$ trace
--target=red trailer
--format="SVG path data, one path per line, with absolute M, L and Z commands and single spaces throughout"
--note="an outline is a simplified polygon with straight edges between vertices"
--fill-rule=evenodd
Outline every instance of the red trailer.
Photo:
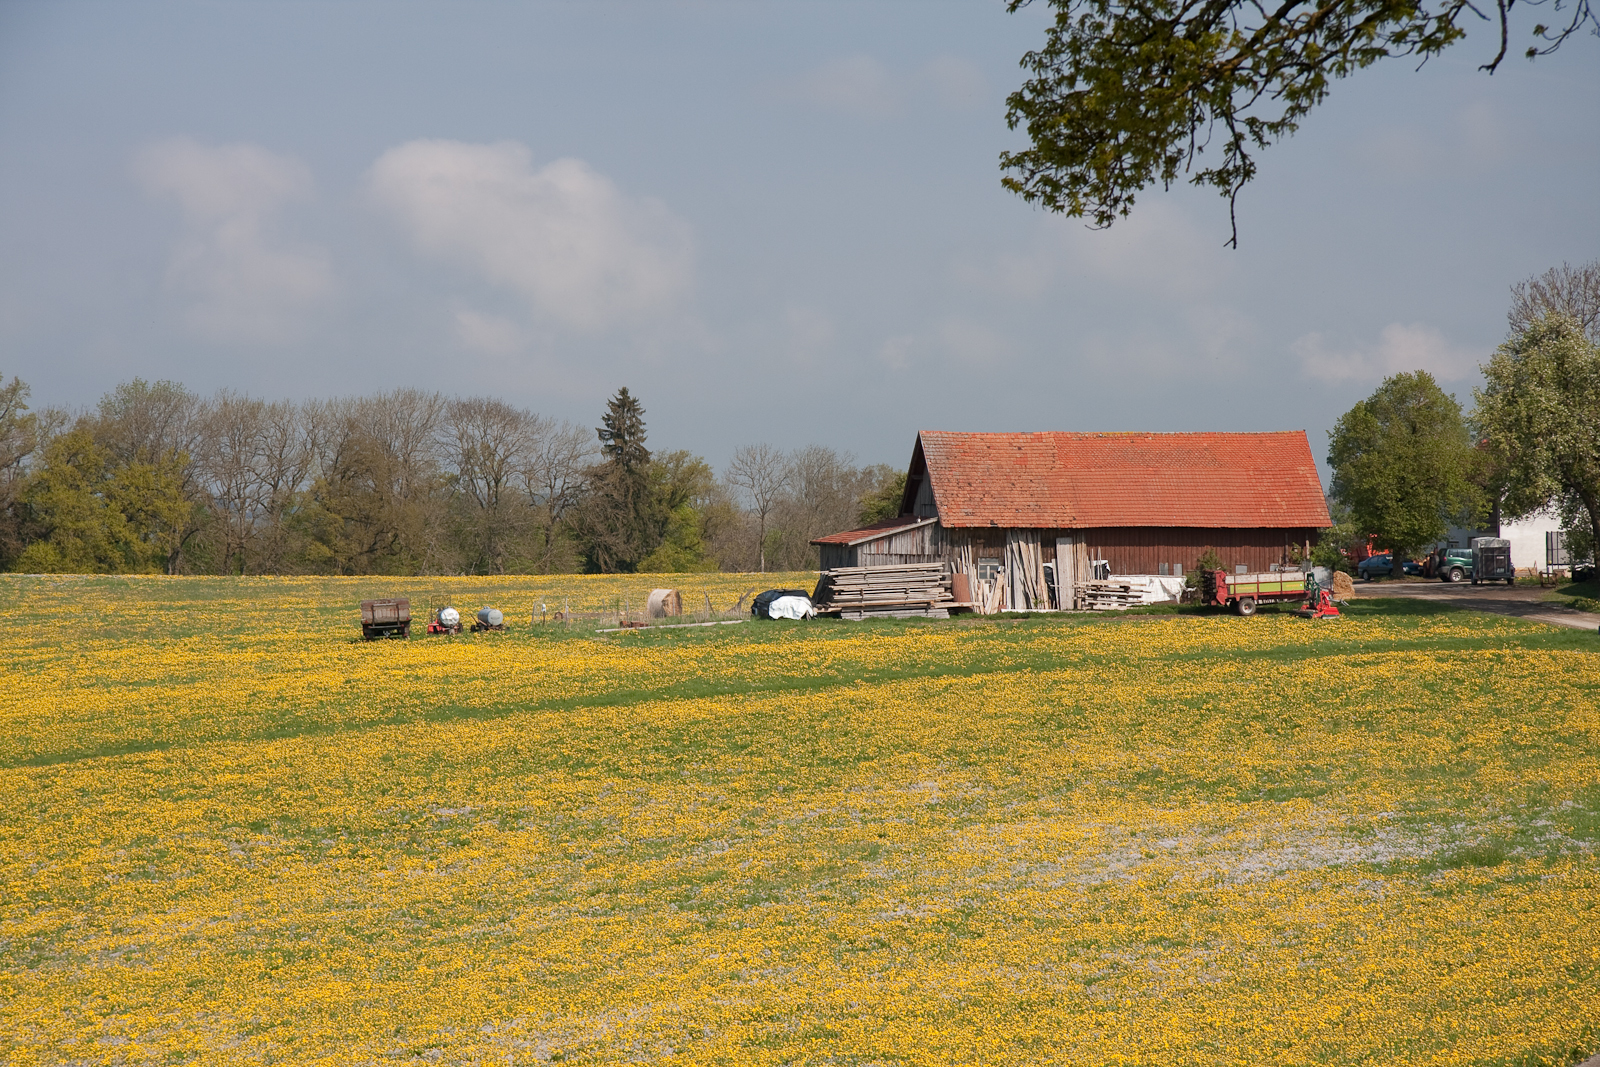
M 1262 602 L 1298 601 L 1303 602 L 1314 597 L 1315 579 L 1305 572 L 1291 571 L 1263 573 L 1230 574 L 1221 570 L 1206 571 L 1202 580 L 1202 603 L 1211 606 L 1231 608 L 1242 616 L 1253 615 Z

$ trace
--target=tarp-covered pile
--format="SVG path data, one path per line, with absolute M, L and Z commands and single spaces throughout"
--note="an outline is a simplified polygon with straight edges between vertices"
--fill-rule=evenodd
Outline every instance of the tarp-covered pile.
M 775 619 L 800 619 L 813 617 L 816 613 L 811 599 L 805 590 L 793 589 L 772 589 L 757 595 L 752 605 L 752 613 L 756 618 Z

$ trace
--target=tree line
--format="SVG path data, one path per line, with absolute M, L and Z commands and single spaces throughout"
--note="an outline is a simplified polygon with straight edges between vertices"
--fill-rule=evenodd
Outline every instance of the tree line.
M 1547 510 L 1559 516 L 1573 560 L 1593 559 L 1600 542 L 1600 260 L 1576 268 L 1565 265 L 1513 286 L 1507 339 L 1481 368 L 1485 387 L 1474 390 L 1474 409 L 1469 413 L 1424 370 L 1394 375 L 1342 416 L 1329 436 L 1335 528 L 1319 547 L 1318 562 L 1337 565 L 1370 539 L 1377 549 L 1393 551 L 1396 563 L 1442 541 L 1451 525 L 1473 530 Z
M 215 574 L 466 574 L 807 569 L 818 561 L 810 538 L 897 513 L 902 472 L 884 465 L 858 466 L 849 454 L 815 445 L 786 453 L 763 444 L 741 448 L 720 477 L 703 458 L 686 451 L 650 450 L 642 405 L 625 387 L 610 399 L 598 429 L 553 419 L 490 397 L 453 397 L 410 389 L 332 400 L 270 401 L 225 391 L 204 398 L 171 381 L 120 383 L 90 411 L 31 410 L 26 382 L 0 380 L 0 569 L 27 572 Z

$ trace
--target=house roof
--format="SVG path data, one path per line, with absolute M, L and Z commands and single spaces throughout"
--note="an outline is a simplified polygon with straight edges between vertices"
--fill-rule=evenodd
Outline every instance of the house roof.
M 911 464 L 913 481 L 924 463 L 941 523 L 946 528 L 989 526 L 1047 528 L 1133 527 L 1324 528 L 1332 525 L 1306 434 L 1302 431 L 1255 433 L 970 433 L 922 431 Z M 914 486 L 908 485 L 907 499 L 913 499 Z
M 903 515 L 898 517 L 883 520 L 860 529 L 835 533 L 814 539 L 809 543 L 818 545 L 825 544 L 855 545 L 878 539 L 905 530 L 935 522 L 934 518 L 919 518 L 909 515 Z

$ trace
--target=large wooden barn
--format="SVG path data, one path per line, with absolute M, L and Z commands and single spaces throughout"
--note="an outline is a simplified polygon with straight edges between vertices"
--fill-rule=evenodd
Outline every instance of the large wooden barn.
M 818 537 L 822 569 L 946 561 L 989 578 L 1020 552 L 1048 564 L 1063 550 L 1107 562 L 1112 575 L 1184 574 L 1207 548 L 1215 548 L 1228 570 L 1267 571 L 1305 552 L 1331 521 L 1305 432 L 1233 433 L 972 433 L 922 431 L 913 450 L 899 516 L 867 528 Z

